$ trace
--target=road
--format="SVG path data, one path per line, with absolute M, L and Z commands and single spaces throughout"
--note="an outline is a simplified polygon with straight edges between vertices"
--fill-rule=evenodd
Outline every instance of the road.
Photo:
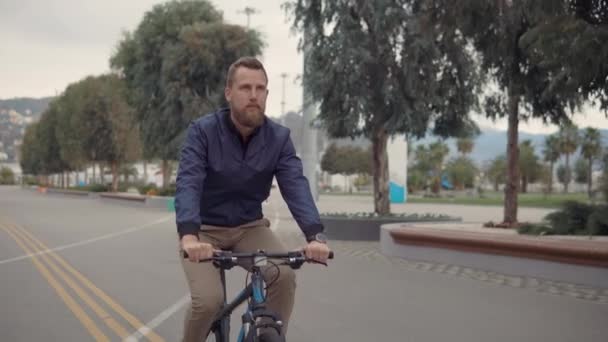
M 0 341 L 46 341 L 178 341 L 188 297 L 186 283 L 179 264 L 173 214 L 159 209 L 150 209 L 58 195 L 45 195 L 15 187 L 0 187 L 0 337 Z M 377 243 L 334 241 L 331 245 L 337 256 L 328 268 L 307 264 L 299 271 L 295 312 L 290 323 L 289 341 L 413 341 L 607 341 L 608 290 L 531 278 L 523 278 L 456 266 L 386 257 L 379 253 Z M 289 247 L 295 248 L 303 242 L 281 196 L 274 192 L 264 210 L 275 230 Z M 359 197 L 323 197 L 319 203 L 323 211 L 366 208 L 367 204 Z M 245 283 L 245 272 L 236 269 L 228 275 L 229 294 L 234 294 Z M 233 320 L 233 336 L 240 319 L 237 315 Z

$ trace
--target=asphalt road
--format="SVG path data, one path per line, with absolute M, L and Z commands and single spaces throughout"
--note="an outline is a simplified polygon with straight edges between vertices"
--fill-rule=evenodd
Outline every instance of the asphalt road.
M 0 187 L 0 341 L 118 341 L 123 340 L 178 341 L 185 308 L 188 302 L 186 283 L 179 264 L 173 212 L 106 203 L 93 199 L 74 198 L 58 195 L 45 195 L 15 187 Z M 295 311 L 290 322 L 289 341 L 433 341 L 608 341 L 608 290 L 499 274 L 449 265 L 439 265 L 418 261 L 388 258 L 379 253 L 377 243 L 353 242 L 332 242 L 337 257 L 328 268 L 306 264 L 298 273 L 298 285 Z M 295 248 L 302 243 L 297 228 L 280 196 L 274 192 L 264 209 L 275 230 L 289 247 Z M 236 269 L 228 275 L 229 291 L 232 295 L 244 285 L 245 273 Z M 354 208 L 361 199 L 339 198 L 320 201 L 324 209 L 331 208 L 333 200 L 341 208 L 352 199 Z M 232 322 L 234 336 L 239 320 L 238 314 Z

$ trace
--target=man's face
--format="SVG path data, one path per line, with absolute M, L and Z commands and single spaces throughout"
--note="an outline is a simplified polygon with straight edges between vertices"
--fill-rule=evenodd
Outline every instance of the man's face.
M 233 114 L 238 123 L 246 127 L 253 128 L 259 127 L 263 123 L 265 115 L 265 106 L 268 93 L 267 86 L 267 81 L 262 70 L 251 69 L 244 67 L 238 67 L 235 72 L 231 86 L 225 88 L 225 96 Z

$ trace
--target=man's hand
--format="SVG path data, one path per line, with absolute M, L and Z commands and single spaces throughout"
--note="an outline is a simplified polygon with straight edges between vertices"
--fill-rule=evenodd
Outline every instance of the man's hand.
M 330 252 L 330 248 L 324 243 L 316 241 L 311 241 L 304 249 L 306 257 L 314 260 L 319 262 L 326 263 Z
M 188 255 L 189 260 L 193 262 L 197 262 L 203 259 L 210 258 L 213 256 L 214 250 L 213 246 L 211 244 L 199 241 L 196 236 L 192 235 L 184 235 L 181 240 L 181 247 Z

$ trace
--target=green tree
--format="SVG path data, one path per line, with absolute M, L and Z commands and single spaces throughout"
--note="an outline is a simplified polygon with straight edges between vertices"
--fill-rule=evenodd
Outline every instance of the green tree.
M 544 145 L 543 154 L 544 160 L 549 163 L 548 178 L 548 192 L 551 193 L 553 192 L 553 186 L 554 164 L 558 161 L 561 154 L 560 149 L 559 137 L 554 134 L 546 137 L 544 141 Z
M 432 173 L 432 180 L 431 187 L 433 192 L 437 194 L 440 192 L 441 186 L 441 180 L 443 173 L 443 168 L 445 159 L 448 155 L 450 151 L 448 146 L 442 141 L 437 141 L 430 144 L 429 149 L 430 158 Z
M 565 188 L 568 181 L 569 183 L 570 179 L 569 178 L 571 174 L 571 169 L 570 171 L 569 167 L 564 164 L 560 164 L 557 169 L 557 175 L 558 181 L 564 185 Z
M 305 33 L 300 47 L 305 50 L 304 86 L 311 91 L 313 100 L 320 102 L 320 113 L 317 119 L 331 137 L 346 137 L 365 136 L 372 141 L 373 158 L 374 211 L 379 214 L 390 213 L 388 161 L 386 148 L 389 136 L 403 133 L 412 137 L 423 137 L 432 123 L 434 133 L 442 137 L 459 135 L 473 125 L 467 114 L 477 100 L 475 90 L 478 85 L 477 72 L 464 38 L 455 30 L 445 30 L 429 24 L 415 1 L 290 0 L 285 6 L 294 19 L 294 27 Z
M 134 111 L 127 102 L 127 90 L 125 82 L 114 74 L 94 77 L 90 76 L 68 87 L 58 101 L 60 123 L 56 130 L 62 157 L 68 160 L 70 165 L 76 168 L 81 167 L 85 161 L 92 161 L 109 165 L 112 176 L 112 191 L 118 191 L 119 169 L 122 164 L 134 161 L 141 155 L 140 151 L 141 147 Z
M 521 192 L 526 193 L 528 184 L 539 180 L 541 173 L 541 166 L 539 162 L 538 157 L 535 153 L 533 145 L 531 140 L 526 140 L 519 144 L 519 148 L 520 152 L 519 157 L 519 170 L 521 177 Z
M 59 116 L 60 106 L 56 98 L 49 105 L 46 111 L 42 113 L 40 120 L 35 131 L 37 136 L 35 140 L 37 147 L 33 148 L 37 151 L 39 174 L 47 176 L 53 174 L 61 174 L 60 183 L 61 187 L 66 185 L 62 173 L 70 169 L 69 163 L 61 157 L 60 147 L 56 133 L 59 122 Z
M 608 29 L 608 3 L 604 0 L 543 0 L 534 2 L 545 8 L 560 7 L 558 15 L 546 17 L 520 38 L 520 45 L 535 63 L 552 76 L 547 79 L 547 85 L 538 93 L 539 97 L 544 98 L 556 94 L 562 98 L 568 98 L 572 93 L 577 92 L 594 101 L 599 101 L 600 106 L 608 115 L 608 91 L 606 91 L 608 82 Z M 561 10 L 565 5 L 566 11 Z
M 332 143 L 327 149 L 324 154 L 321 161 L 321 169 L 330 174 L 341 174 L 345 176 L 345 181 L 347 181 L 347 177 L 356 174 L 363 175 L 370 174 L 371 164 L 371 156 L 369 150 L 364 150 L 358 147 L 349 146 L 337 147 L 335 143 Z M 347 189 L 347 185 L 345 182 L 345 189 Z
M 467 157 L 463 156 L 456 158 L 449 161 L 446 166 L 446 172 L 448 175 L 455 188 L 461 190 L 474 187 L 475 178 L 477 173 L 477 168 L 473 160 Z
M 506 183 L 506 171 L 507 167 L 506 163 L 507 163 L 505 155 L 501 155 L 492 160 L 486 168 L 485 174 L 486 172 L 487 177 L 493 185 L 495 191 L 499 191 L 499 185 Z
M 14 185 L 15 183 L 15 177 L 14 173 L 10 168 L 6 167 L 1 167 L 0 170 L 0 185 Z
M 574 166 L 574 181 L 577 183 L 582 184 L 587 183 L 587 185 L 589 180 L 588 178 L 590 175 L 590 169 L 591 169 L 588 162 L 589 161 L 584 158 L 578 158 L 575 163 Z
M 20 152 L 20 166 L 24 175 L 39 175 L 42 173 L 41 156 L 41 147 L 38 141 L 38 135 L 36 130 L 39 125 L 38 123 L 32 123 L 26 127 Z
M 458 138 L 456 142 L 458 152 L 462 153 L 462 157 L 466 157 L 466 155 L 472 152 L 474 146 L 474 142 L 472 138 L 467 137 L 465 138 Z
M 592 193 L 593 181 L 592 177 L 594 161 L 601 156 L 602 148 L 601 139 L 601 135 L 598 129 L 588 127 L 584 131 L 581 138 L 581 153 L 584 158 L 586 158 L 588 167 L 588 173 L 586 177 L 587 181 L 587 189 L 588 195 L 591 199 Z
M 560 126 L 560 130 L 558 134 L 559 138 L 560 151 L 565 157 L 565 167 L 566 173 L 564 181 L 564 192 L 568 193 L 568 187 L 572 177 L 571 175 L 570 156 L 572 154 L 578 149 L 580 139 L 578 129 L 575 124 L 569 123 L 565 123 Z
M 322 171 L 326 172 L 332 175 L 341 173 L 338 167 L 338 157 L 339 159 L 338 153 L 339 153 L 337 145 L 333 143 L 327 147 L 321 159 L 321 167 Z
M 176 160 L 188 123 L 193 119 L 211 111 L 224 103 L 223 92 L 226 72 L 230 64 L 243 55 L 259 55 L 263 44 L 258 32 L 238 26 L 226 24 L 222 18 L 222 14 L 208 1 L 202 0 L 171 1 L 157 5 L 147 12 L 135 31 L 124 36 L 111 60 L 111 65 L 124 76 L 131 92 L 129 96 L 136 111 L 143 144 L 145 159 L 160 158 L 163 163 L 163 184 L 168 187 L 169 177 L 169 160 Z
M 568 2 L 547 0 L 533 1 L 510 1 L 506 0 L 490 1 L 483 0 L 461 1 L 440 0 L 423 2 L 432 14 L 432 24 L 449 31 L 455 26 L 471 42 L 479 56 L 481 67 L 490 81 L 497 85 L 498 92 L 487 97 L 485 101 L 485 114 L 491 118 L 507 116 L 508 126 L 507 163 L 507 179 L 505 188 L 504 223 L 513 226 L 517 225 L 517 211 L 518 187 L 520 178 L 518 165 L 519 155 L 518 150 L 519 122 L 535 116 L 546 122 L 559 123 L 567 118 L 565 107 L 569 104 L 573 107 L 580 104 L 585 95 L 573 89 L 569 91 L 552 91 L 549 86 L 554 77 L 551 71 L 541 67 L 542 61 L 532 57 L 527 45 L 523 45 L 522 40 L 525 35 L 550 20 L 566 15 L 574 15 L 569 12 Z

